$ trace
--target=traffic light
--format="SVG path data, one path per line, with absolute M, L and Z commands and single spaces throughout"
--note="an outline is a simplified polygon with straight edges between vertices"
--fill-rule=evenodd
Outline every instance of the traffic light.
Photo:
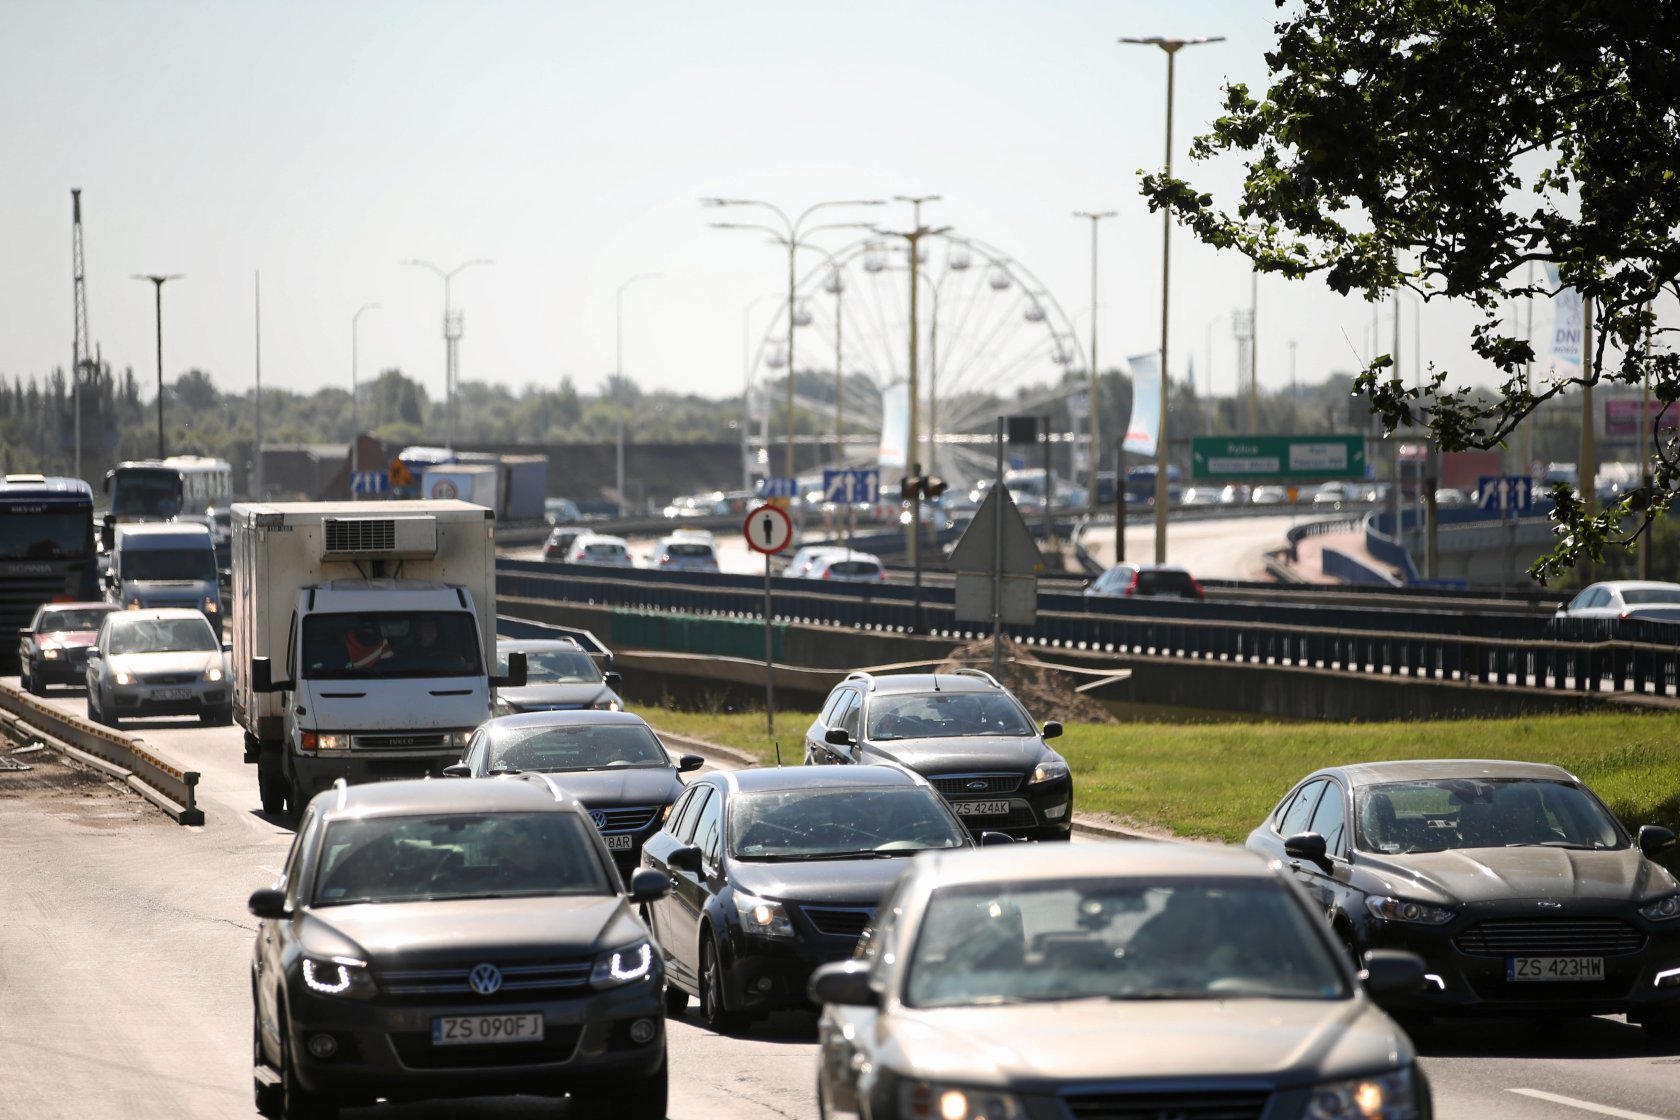
M 937 499 L 947 491 L 949 487 L 947 482 L 937 477 L 923 477 L 922 482 L 922 496 L 927 499 Z
M 919 480 L 917 476 L 905 475 L 901 481 L 901 500 L 910 501 L 917 493 Z
M 901 481 L 901 498 L 906 502 L 917 496 L 924 500 L 937 499 L 949 489 L 949 485 L 943 479 L 926 475 L 918 476 L 905 475 Z

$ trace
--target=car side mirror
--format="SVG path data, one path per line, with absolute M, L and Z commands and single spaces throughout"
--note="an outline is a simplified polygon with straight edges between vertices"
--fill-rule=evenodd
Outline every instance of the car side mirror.
M 454 778 L 472 778 L 472 767 L 466 762 L 456 762 L 443 767 L 441 771 L 442 776 Z
M 1305 860 L 1327 869 L 1329 865 L 1326 842 L 1323 836 L 1317 833 L 1309 832 L 1287 837 L 1284 843 L 1285 854 L 1292 858 Z
M 879 1005 L 880 996 L 870 984 L 867 961 L 847 960 L 821 965 L 812 975 L 806 992 L 813 1003 L 847 1006 L 874 1007 Z
M 627 897 L 630 902 L 638 904 L 652 902 L 664 897 L 670 893 L 673 885 L 671 879 L 664 873 L 654 869 L 645 868 L 634 871 L 631 875 Z
M 617 689 L 622 683 L 622 675 L 615 671 L 607 671 L 602 678 L 608 686 Z
M 18 633 L 20 637 L 27 638 L 33 637 L 34 631 L 28 627 L 19 628 Z
M 493 676 L 490 681 L 492 688 L 521 688 L 526 686 L 528 680 L 527 669 L 527 655 L 519 650 L 508 653 L 508 670 L 506 676 Z
M 1673 831 L 1665 827 L 1653 825 L 1643 825 L 1638 829 L 1637 842 L 1640 849 L 1645 856 L 1652 858 L 1675 843 L 1676 837 Z
M 286 904 L 285 892 L 277 888 L 263 888 L 255 891 L 249 896 L 248 909 L 253 916 L 264 919 L 280 919 L 290 916 L 290 910 Z
M 1063 732 L 1063 726 L 1061 722 L 1052 720 L 1044 723 L 1042 731 L 1042 738 L 1047 740 L 1061 736 Z
M 90 646 L 86 653 L 87 660 L 97 660 L 102 658 L 102 651 L 96 646 Z
M 850 733 L 844 729 L 836 727 L 828 729 L 823 737 L 826 744 L 838 746 L 849 746 L 854 742 Z
M 667 858 L 667 864 L 672 868 L 697 874 L 701 871 L 702 855 L 698 846 L 692 845 L 686 845 L 673 850 Z
M 979 836 L 980 846 L 985 847 L 1010 844 L 1015 842 L 1013 837 L 1006 833 L 994 831 L 982 831 Z
M 678 768 L 679 773 L 686 773 L 698 770 L 705 765 L 705 757 L 695 754 L 686 754 L 679 757 Z
M 1379 1002 L 1383 996 L 1416 994 L 1424 985 L 1427 966 L 1421 956 L 1408 951 L 1389 949 L 1371 949 L 1365 955 L 1362 983 L 1367 993 Z

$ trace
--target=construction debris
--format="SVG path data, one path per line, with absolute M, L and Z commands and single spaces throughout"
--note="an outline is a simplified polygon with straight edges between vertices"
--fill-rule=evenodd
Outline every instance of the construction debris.
M 1003 661 L 999 681 L 1019 698 L 1030 714 L 1040 722 L 1052 719 L 1069 722 L 1119 723 L 1102 703 L 1076 690 L 1086 681 L 1072 672 L 1065 672 L 1036 659 L 1030 651 L 1004 636 L 1002 640 Z M 992 642 L 988 637 L 954 650 L 934 671 L 947 672 L 960 667 L 990 669 Z

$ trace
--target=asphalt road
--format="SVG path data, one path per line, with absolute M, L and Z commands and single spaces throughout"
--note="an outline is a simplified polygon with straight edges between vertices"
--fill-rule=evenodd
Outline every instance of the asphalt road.
M 202 775 L 198 793 L 208 823 L 200 828 L 180 828 L 132 794 L 64 764 L 48 751 L 27 757 L 36 769 L 23 773 L 0 772 L 0 1120 L 169 1120 L 251 1116 L 249 961 L 255 924 L 244 908 L 249 891 L 270 884 L 291 840 L 291 831 L 259 812 L 253 768 L 244 765 L 237 728 L 203 728 L 191 721 L 147 720 L 130 728 Z M 1680 1049 L 1660 1053 L 1620 1019 L 1494 1021 L 1432 1025 L 1417 1036 L 1443 1120 L 1619 1118 L 1680 1120 Z M 681 1018 L 669 1025 L 673 1120 L 761 1120 L 814 1117 L 814 1020 L 785 1013 L 743 1038 L 719 1037 Z M 345 1112 L 350 1120 L 552 1116 L 552 1102 L 516 1099 L 380 1107 Z M 86 710 L 79 692 L 55 690 L 51 701 L 74 714 Z

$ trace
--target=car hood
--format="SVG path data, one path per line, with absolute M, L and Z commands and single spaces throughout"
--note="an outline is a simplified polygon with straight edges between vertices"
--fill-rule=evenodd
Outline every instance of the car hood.
M 96 639 L 97 631 L 68 631 L 42 633 L 37 636 L 37 643 L 44 646 L 50 643 L 62 647 L 87 647 L 92 645 Z
M 519 688 L 497 688 L 497 695 L 502 701 L 521 710 L 570 709 L 587 708 L 596 702 L 609 700 L 613 694 L 603 683 L 596 682 L 534 684 Z
M 825 904 L 875 906 L 899 876 L 911 864 L 912 856 L 904 856 L 851 860 L 823 860 L 792 862 L 759 862 L 730 860 L 729 878 L 736 888 L 764 898 Z
M 318 907 L 304 911 L 301 939 L 305 952 L 320 955 L 350 955 L 374 962 L 376 967 L 396 963 L 405 966 L 488 957 L 495 961 L 551 959 L 585 956 L 635 940 L 643 931 L 618 896 L 598 896 L 501 899 L 469 899 Z
M 619 768 L 591 771 L 549 772 L 567 794 L 575 797 L 587 807 L 596 807 L 665 804 L 673 800 L 682 790 L 682 784 L 670 767 L 661 766 L 644 768 Z
M 1039 737 L 1001 736 L 962 736 L 941 738 L 871 740 L 865 753 L 882 757 L 928 776 L 944 774 L 992 771 L 1026 772 L 1036 766 L 1046 749 Z
M 1359 853 L 1356 866 L 1361 877 L 1376 880 L 1360 884 L 1375 893 L 1390 892 L 1412 899 L 1454 905 L 1516 898 L 1639 901 L 1672 893 L 1678 888 L 1674 876 L 1633 848 L 1611 851 L 1586 851 L 1539 847 L 1472 849 L 1384 856 Z
M 913 1070 L 918 1078 L 1065 1089 L 1069 1080 L 1208 1078 L 1209 1056 L 1217 1054 L 1220 1073 L 1234 1077 L 1264 1077 L 1281 1086 L 1365 1073 L 1411 1061 L 1412 1047 L 1397 1025 L 1366 999 L 1274 1000 L 1265 999 L 1052 1003 L 1007 1007 L 963 1007 L 899 1013 L 892 1026 L 894 1055 L 886 1055 L 892 1067 Z M 1093 1015 L 1100 1015 L 1101 1028 L 1092 1030 Z M 1079 1006 L 1095 1009 L 1089 1014 L 1078 1014 Z
M 105 662 L 112 667 L 138 675 L 145 675 L 169 673 L 200 673 L 212 667 L 219 668 L 223 667 L 223 656 L 220 650 L 165 652 L 121 654 L 108 657 Z

